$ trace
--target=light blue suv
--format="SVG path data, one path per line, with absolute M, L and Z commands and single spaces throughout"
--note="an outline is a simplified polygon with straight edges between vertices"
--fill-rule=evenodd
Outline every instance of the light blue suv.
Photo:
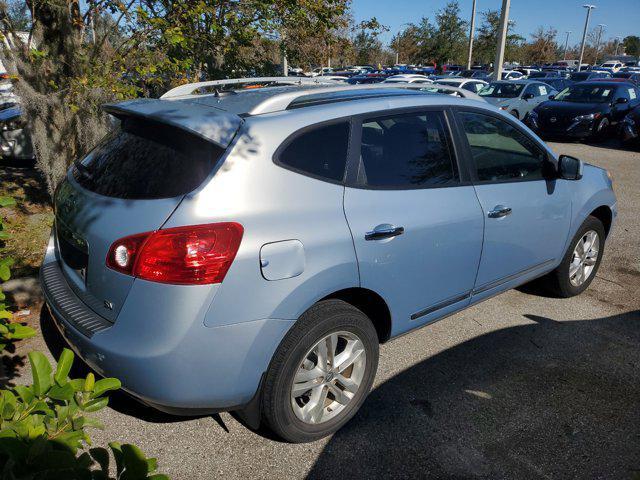
M 356 413 L 370 390 L 377 367 L 379 344 L 541 276 L 556 294 L 567 297 L 581 293 L 595 277 L 617 210 L 611 179 L 605 170 L 566 156 L 556 157 L 534 134 L 508 114 L 483 102 L 402 89 L 373 86 L 354 87 L 268 79 L 251 79 L 181 86 L 157 100 L 135 100 L 105 107 L 121 125 L 70 171 L 55 195 L 56 223 L 40 273 L 46 301 L 61 332 L 78 354 L 99 373 L 120 378 L 125 389 L 142 402 L 169 413 L 184 415 L 237 410 L 251 428 L 265 425 L 290 442 L 312 441 L 336 431 Z

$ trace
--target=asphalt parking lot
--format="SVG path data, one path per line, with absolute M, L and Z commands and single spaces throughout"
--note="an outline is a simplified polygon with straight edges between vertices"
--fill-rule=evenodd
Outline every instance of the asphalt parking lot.
M 603 264 L 592 286 L 581 296 L 567 300 L 541 296 L 536 288 L 516 289 L 383 346 L 375 388 L 354 421 L 331 438 L 311 444 L 288 445 L 248 430 L 230 414 L 192 419 L 169 417 L 140 406 L 123 395 L 114 396 L 111 407 L 99 413 L 108 429 L 93 434 L 94 443 L 103 444 L 114 439 L 139 445 L 148 455 L 157 457 L 161 471 L 176 479 L 249 478 L 592 478 L 639 479 L 640 475 L 640 193 L 640 152 L 620 150 L 614 141 L 610 145 L 552 144 L 553 149 L 612 170 L 620 210 L 617 225 L 607 244 Z M 43 314 L 43 328 L 49 347 L 56 352 L 56 337 Z M 29 342 L 29 349 L 45 348 L 40 337 Z M 21 379 L 30 379 L 29 371 Z

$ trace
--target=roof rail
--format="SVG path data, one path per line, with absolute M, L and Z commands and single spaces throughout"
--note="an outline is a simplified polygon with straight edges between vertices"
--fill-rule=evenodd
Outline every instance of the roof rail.
M 248 77 L 241 78 L 217 80 L 191 83 L 179 86 L 172 89 L 163 94 L 160 98 L 165 99 L 191 95 L 201 88 L 232 85 L 252 83 L 265 83 L 270 82 L 282 85 L 299 85 L 297 86 L 307 85 L 337 84 L 336 81 L 319 77 Z
M 265 99 L 256 105 L 247 113 L 250 115 L 256 115 L 281 111 L 291 107 L 302 97 L 320 96 L 336 92 L 360 91 L 375 90 L 393 90 L 392 85 L 385 85 L 384 87 L 379 84 L 351 85 L 338 84 L 334 86 L 319 87 L 311 89 L 298 89 L 288 92 L 281 92 Z M 403 95 L 407 89 L 395 87 L 396 95 Z M 358 98 L 355 94 L 353 97 L 348 97 L 341 99 L 337 99 L 334 101 L 349 100 L 354 100 Z M 380 93 L 379 97 L 395 95 L 392 91 L 388 93 Z M 311 98 L 309 104 L 315 104 Z M 320 103 L 328 103 L 324 101 Z

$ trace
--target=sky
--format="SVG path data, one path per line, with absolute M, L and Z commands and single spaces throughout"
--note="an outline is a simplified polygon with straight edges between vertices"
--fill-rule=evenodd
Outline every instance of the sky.
M 592 0 L 586 1 L 564 0 L 511 0 L 510 19 L 516 22 L 515 32 L 530 40 L 530 35 L 540 26 L 556 28 L 558 32 L 558 40 L 564 42 L 566 31 L 571 31 L 569 38 L 569 46 L 580 43 L 586 16 L 586 9 L 581 7 L 586 3 L 596 5 L 596 9 L 592 10 L 589 26 L 590 30 L 599 24 L 605 24 L 603 38 L 612 39 L 617 36 L 640 35 L 640 0 Z M 433 21 L 436 12 L 450 0 L 352 0 L 352 9 L 356 22 L 373 17 L 391 29 L 380 38 L 387 44 L 392 36 L 404 27 L 403 24 L 410 22 L 417 23 L 422 16 L 427 16 Z M 488 9 L 499 10 L 502 4 L 502 0 L 477 0 L 476 26 L 483 19 L 479 13 Z M 473 0 L 459 0 L 462 18 L 470 19 Z

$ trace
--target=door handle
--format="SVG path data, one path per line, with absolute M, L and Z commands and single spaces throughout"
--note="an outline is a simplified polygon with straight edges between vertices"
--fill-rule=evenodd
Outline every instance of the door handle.
M 512 208 L 501 205 L 496 205 L 493 210 L 489 211 L 488 216 L 490 218 L 501 218 L 511 214 L 512 212 Z
M 376 226 L 372 231 L 366 233 L 365 240 L 377 240 L 394 237 L 400 235 L 404 233 L 404 227 L 397 227 L 393 225 L 385 224 Z

